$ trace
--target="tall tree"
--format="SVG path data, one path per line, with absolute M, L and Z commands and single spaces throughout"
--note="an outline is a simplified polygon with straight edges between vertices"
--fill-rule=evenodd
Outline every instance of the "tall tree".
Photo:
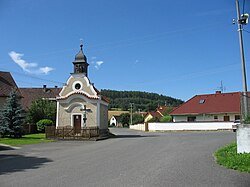
M 24 116 L 24 111 L 22 108 L 20 102 L 19 104 L 20 98 L 20 96 L 18 96 L 16 90 L 14 90 L 9 94 L 11 95 L 7 98 L 6 103 L 3 109 L 0 114 L 0 119 L 1 117 L 0 124 L 0 132 L 2 136 L 8 135 L 16 137 L 21 137 L 22 135 L 22 128 Z

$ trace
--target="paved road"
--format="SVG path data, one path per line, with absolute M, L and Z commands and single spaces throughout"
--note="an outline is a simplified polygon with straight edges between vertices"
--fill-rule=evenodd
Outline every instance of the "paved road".
M 238 186 L 242 187 L 246 186 L 250 186 L 250 174 L 237 172 L 237 171 L 225 169 L 215 163 L 212 154 L 217 148 L 234 140 L 235 136 L 233 132 L 181 132 L 149 133 L 134 131 L 127 129 L 112 129 L 112 132 L 119 136 L 116 138 L 95 142 L 84 142 L 62 141 L 58 142 L 24 146 L 18 150 L 5 150 L 0 152 L 0 187 L 7 187 L 12 186 L 29 187 L 43 186 L 46 187 L 73 187 L 83 186 L 98 187 L 141 186 L 151 187 L 156 186 Z

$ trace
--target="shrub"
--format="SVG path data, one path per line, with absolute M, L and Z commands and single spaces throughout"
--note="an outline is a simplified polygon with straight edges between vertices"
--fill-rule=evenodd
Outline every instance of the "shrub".
M 143 123 L 144 121 L 144 119 L 142 115 L 138 114 L 133 114 L 132 118 L 133 117 L 132 121 L 133 119 L 132 123 L 133 121 L 133 126 L 134 124 Z
M 171 116 L 168 115 L 164 116 L 160 118 L 160 122 L 172 122 L 172 116 Z
M 147 122 L 160 122 L 160 118 L 158 117 L 154 117 Z
M 250 116 L 247 116 L 244 121 L 246 124 L 250 124 Z
M 49 119 L 53 121 L 54 123 L 56 120 L 56 102 L 48 100 L 39 99 L 34 101 L 33 101 L 30 107 L 27 112 L 27 122 L 35 124 L 40 120 L 45 119 Z
M 44 132 L 45 131 L 45 127 L 48 126 L 52 126 L 53 125 L 53 121 L 49 119 L 41 119 L 43 120 L 39 120 L 36 124 L 37 126 L 37 130 L 40 132 Z
M 124 126 L 128 126 L 129 124 L 130 118 L 130 114 L 128 113 L 124 113 L 120 115 L 120 119 L 119 122 Z

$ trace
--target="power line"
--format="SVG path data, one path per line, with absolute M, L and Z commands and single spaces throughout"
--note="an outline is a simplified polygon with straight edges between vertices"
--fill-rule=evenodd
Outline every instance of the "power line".
M 35 76 L 31 75 L 18 72 L 13 71 L 9 71 L 10 73 L 25 77 L 29 77 L 35 79 L 44 81 L 58 84 L 62 85 L 66 84 L 65 83 L 58 81 L 51 80 L 42 78 Z M 6 71 L 6 69 L 2 68 L 0 68 L 4 71 Z
M 212 24 L 195 26 L 186 28 L 182 28 L 173 30 L 168 30 L 164 32 L 142 36 L 137 37 L 124 40 L 117 41 L 113 42 L 108 42 L 100 44 L 94 45 L 88 45 L 88 50 L 91 51 L 101 51 L 114 48 L 120 47 L 137 45 L 139 43 L 146 43 L 151 42 L 162 39 L 162 38 L 171 36 L 182 33 L 187 34 L 188 31 L 192 31 L 192 33 L 196 31 L 198 31 L 209 28 L 214 28 L 214 26 L 218 25 L 222 25 L 221 22 L 217 22 Z M 75 48 L 69 48 L 67 49 L 58 49 L 45 53 L 34 55 L 29 55 L 29 57 L 40 57 L 54 55 L 61 53 L 65 53 L 66 51 L 70 51 L 79 50 Z
M 250 31 L 244 29 L 242 30 L 248 33 L 250 33 Z

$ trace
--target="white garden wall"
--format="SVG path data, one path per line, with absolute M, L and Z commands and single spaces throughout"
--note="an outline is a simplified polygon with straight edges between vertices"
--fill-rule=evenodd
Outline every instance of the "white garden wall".
M 137 124 L 133 125 L 130 125 L 130 129 L 137 130 L 145 131 L 145 124 Z
M 231 122 L 174 122 L 170 123 L 148 123 L 148 130 L 151 131 L 176 131 L 181 130 L 179 131 L 188 130 L 232 130 L 232 125 L 235 123 Z M 138 125 L 134 125 L 130 126 L 130 129 L 139 130 L 145 131 L 145 124 L 136 124 Z

